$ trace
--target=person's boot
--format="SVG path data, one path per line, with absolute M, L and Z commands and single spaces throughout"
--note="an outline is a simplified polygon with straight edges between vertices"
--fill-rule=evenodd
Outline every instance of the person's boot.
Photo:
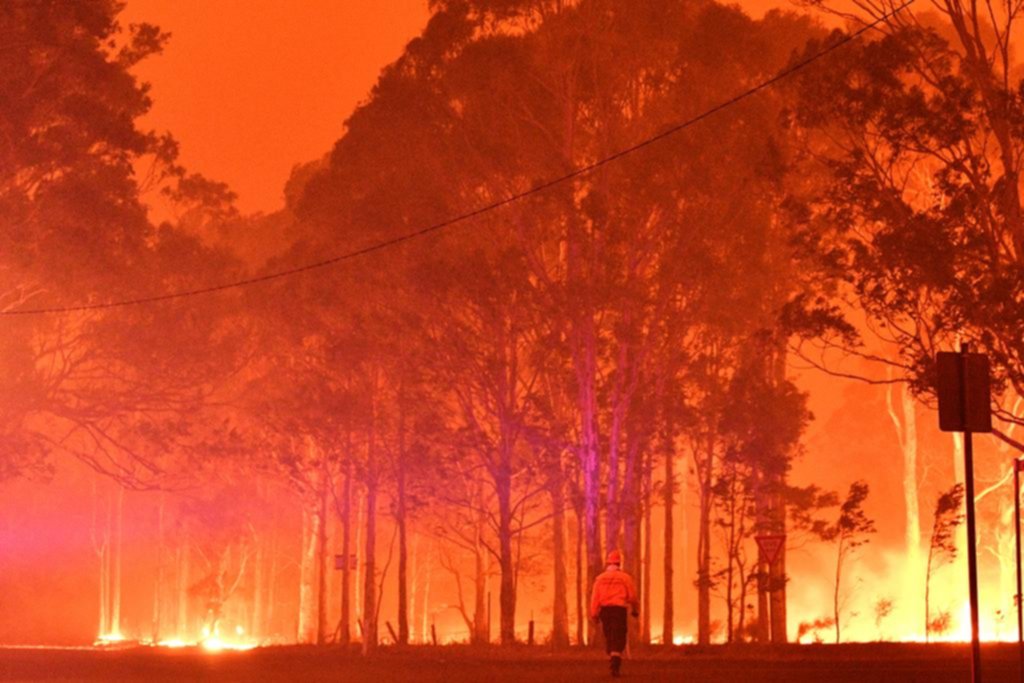
M 612 677 L 620 677 L 621 663 L 622 660 L 620 655 L 616 654 L 611 655 L 610 662 L 610 669 Z

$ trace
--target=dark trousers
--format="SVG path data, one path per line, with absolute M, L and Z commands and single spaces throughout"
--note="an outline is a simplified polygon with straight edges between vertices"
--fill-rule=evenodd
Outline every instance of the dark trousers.
M 599 615 L 605 639 L 606 652 L 622 654 L 625 650 L 627 637 L 627 608 L 622 606 L 602 606 Z

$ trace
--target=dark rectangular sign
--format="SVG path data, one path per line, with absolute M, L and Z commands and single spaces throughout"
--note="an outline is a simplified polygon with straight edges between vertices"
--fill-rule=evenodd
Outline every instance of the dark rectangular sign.
M 941 431 L 986 433 L 992 431 L 989 361 L 987 355 L 972 353 L 965 354 L 950 352 L 939 352 L 937 356 L 937 388 L 939 403 L 939 422 Z

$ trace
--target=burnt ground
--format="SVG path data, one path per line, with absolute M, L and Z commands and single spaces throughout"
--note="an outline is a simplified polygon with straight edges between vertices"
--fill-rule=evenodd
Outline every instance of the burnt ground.
M 195 649 L 163 650 L 142 647 L 122 650 L 0 649 L 0 681 L 118 681 L 148 683 L 207 681 L 239 682 L 332 681 L 364 681 L 374 683 L 436 682 L 471 682 L 608 681 L 603 654 L 580 650 L 557 654 L 541 647 L 496 648 L 438 647 L 382 648 L 376 656 L 365 658 L 351 650 L 294 646 L 235 652 L 210 653 Z M 840 683 L 905 682 L 937 683 L 970 681 L 970 649 L 962 645 L 865 644 L 790 646 L 775 650 L 756 647 L 656 648 L 639 652 L 624 663 L 623 681 Z M 985 683 L 1018 681 L 1016 645 L 986 645 L 982 656 Z

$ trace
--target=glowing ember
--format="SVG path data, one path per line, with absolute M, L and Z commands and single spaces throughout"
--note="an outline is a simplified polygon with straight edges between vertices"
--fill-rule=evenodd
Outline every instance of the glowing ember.
M 183 640 L 177 639 L 170 639 L 168 640 L 162 640 L 156 643 L 156 646 L 170 648 L 182 648 L 196 645 L 193 643 L 189 643 Z
M 128 640 L 121 633 L 105 633 L 107 634 L 102 634 L 96 639 L 95 644 L 97 646 L 122 644 Z
M 252 643 L 240 643 L 226 642 L 217 637 L 213 637 L 204 640 L 201 644 L 204 650 L 215 652 L 227 650 L 236 651 L 245 651 L 253 649 L 257 646 Z

